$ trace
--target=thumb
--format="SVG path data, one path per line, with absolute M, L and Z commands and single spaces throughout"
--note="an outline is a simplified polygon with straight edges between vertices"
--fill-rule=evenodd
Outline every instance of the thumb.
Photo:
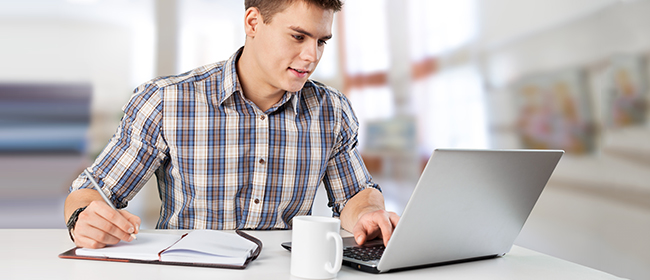
M 362 245 L 365 241 L 366 237 L 366 233 L 362 230 L 357 229 L 354 234 L 356 243 L 359 245 Z

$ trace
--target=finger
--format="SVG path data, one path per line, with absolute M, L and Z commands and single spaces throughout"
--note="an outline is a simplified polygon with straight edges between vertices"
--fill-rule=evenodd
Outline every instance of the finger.
M 396 227 L 398 223 L 400 218 L 397 214 L 393 212 L 389 212 L 389 218 L 394 229 Z
M 120 239 L 100 229 L 89 226 L 84 232 L 83 230 L 82 236 L 95 241 L 102 244 L 107 245 L 117 244 L 120 240 Z
M 91 210 L 90 212 L 83 211 L 79 216 L 75 229 L 77 233 L 102 243 L 107 244 L 115 244 L 120 240 L 131 241 L 132 239 L 130 235 L 124 232 L 109 221 L 106 220 Z
M 104 202 L 97 202 L 93 201 L 88 207 L 88 208 L 79 215 L 79 219 L 87 222 L 92 226 L 104 232 L 112 235 L 121 240 L 127 241 L 127 242 L 132 240 L 130 233 L 134 232 L 135 229 L 131 222 L 130 222 L 117 211 L 113 209 Z
M 379 237 L 381 237 L 381 229 L 378 224 L 371 220 L 367 222 L 366 233 L 366 240 L 373 240 Z
M 382 237 L 384 245 L 386 246 L 391 236 L 393 227 L 389 218 L 387 215 L 378 215 L 375 221 L 378 225 L 381 232 Z
M 105 247 L 107 245 L 87 237 L 80 235 L 74 235 L 75 237 L 75 245 L 78 247 L 84 248 L 97 249 Z
M 104 247 L 108 244 L 115 244 L 119 242 L 119 239 L 103 231 L 88 225 L 84 225 L 82 224 L 75 227 L 73 231 L 73 235 L 75 239 L 75 244 L 80 247 L 89 248 L 100 248 Z
M 365 229 L 362 224 L 361 222 L 357 222 L 353 229 L 354 238 L 358 245 L 362 245 L 365 241 L 367 236 Z
M 115 210 L 103 202 L 98 202 L 104 204 L 105 207 L 98 207 L 95 212 L 104 219 L 112 223 L 112 224 L 123 232 L 117 236 L 126 241 L 130 235 L 130 234 L 135 232 L 135 228 L 133 224 L 118 211 Z
M 141 218 L 131 213 L 126 210 L 119 210 L 123 217 L 124 216 L 135 228 L 134 234 L 140 233 L 139 232 L 139 228 L 141 224 Z

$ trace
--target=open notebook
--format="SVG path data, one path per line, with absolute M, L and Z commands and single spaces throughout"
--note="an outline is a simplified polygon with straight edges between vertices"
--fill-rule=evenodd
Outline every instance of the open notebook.
M 145 232 L 138 234 L 137 239 L 130 242 L 120 242 L 114 245 L 99 249 L 75 248 L 58 255 L 62 258 L 85 259 L 113 261 L 120 261 L 162 264 L 200 266 L 226 268 L 245 268 L 249 262 L 256 258 L 262 247 L 261 241 L 240 231 L 236 231 L 237 234 L 213 230 L 195 230 L 182 235 L 162 233 L 149 233 Z

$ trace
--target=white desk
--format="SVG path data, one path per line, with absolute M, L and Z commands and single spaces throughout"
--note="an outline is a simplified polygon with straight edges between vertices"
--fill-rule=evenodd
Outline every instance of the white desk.
M 290 276 L 290 253 L 281 247 L 280 243 L 291 239 L 291 231 L 247 231 L 263 241 L 264 247 L 258 259 L 254 261 L 244 270 L 237 270 L 142 264 L 63 259 L 57 258 L 59 254 L 69 249 L 74 245 L 69 239 L 66 229 L 0 229 L 0 279 L 66 279 L 95 280 L 108 279 L 112 280 L 145 279 L 296 279 Z M 355 270 L 344 266 L 338 274 L 338 279 L 509 279 L 621 279 L 609 274 L 516 246 L 505 257 L 473 262 L 375 275 Z

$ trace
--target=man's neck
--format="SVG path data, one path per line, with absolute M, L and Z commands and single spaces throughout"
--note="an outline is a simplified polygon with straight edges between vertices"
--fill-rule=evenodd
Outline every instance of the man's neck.
M 236 63 L 236 71 L 243 90 L 244 97 L 250 100 L 264 112 L 281 100 L 285 92 L 286 91 L 275 88 L 264 82 L 263 78 L 255 74 L 261 71 L 255 64 L 252 64 L 245 46 L 239 59 Z

